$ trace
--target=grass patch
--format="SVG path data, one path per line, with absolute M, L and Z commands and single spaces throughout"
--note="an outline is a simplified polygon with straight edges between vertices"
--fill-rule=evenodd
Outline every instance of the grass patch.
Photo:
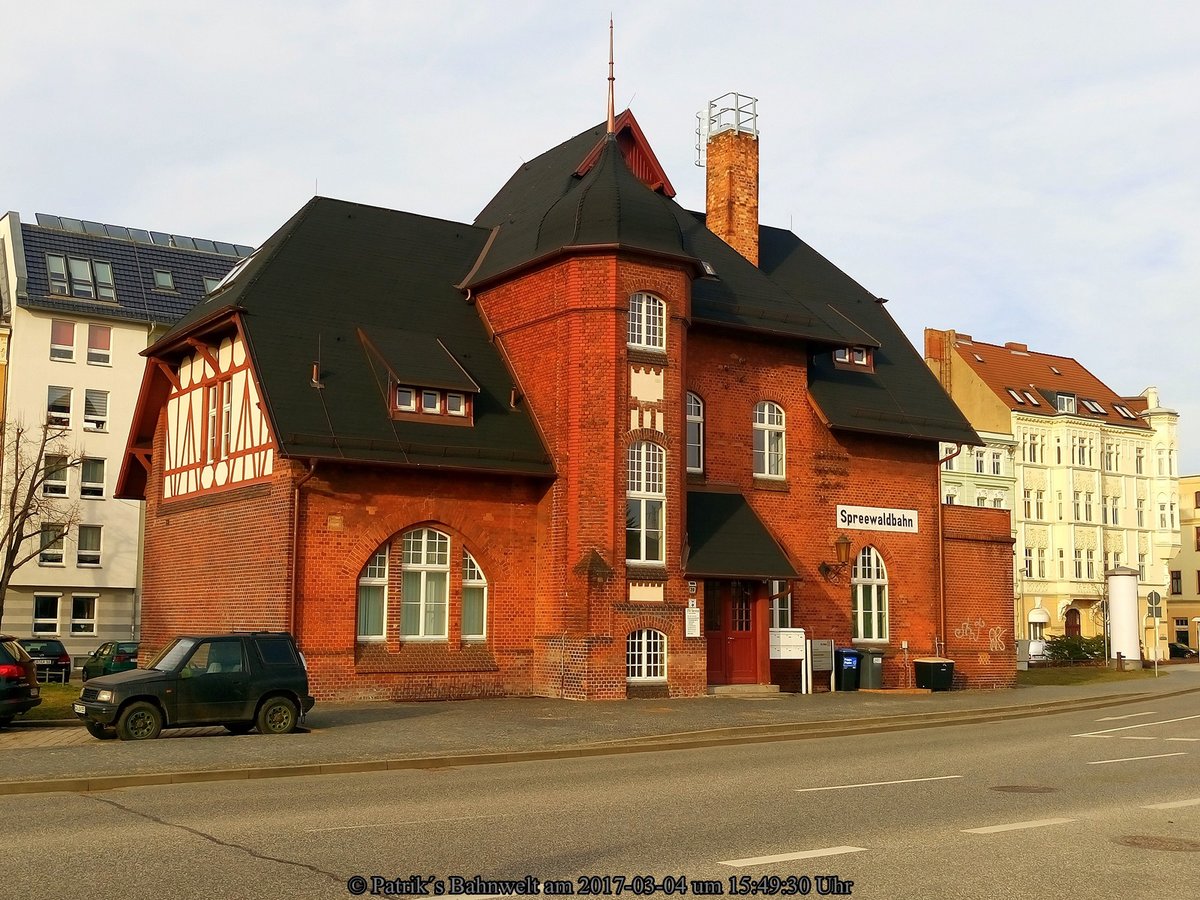
M 1154 668 L 1126 671 L 1094 666 L 1063 666 L 1061 667 L 1039 667 L 1017 672 L 1017 686 L 1071 685 L 1130 681 L 1148 677 L 1154 678 Z M 1160 668 L 1160 677 L 1167 673 Z
M 42 703 L 20 716 L 17 720 L 76 719 L 71 707 L 72 702 L 78 698 L 81 686 L 77 679 L 69 684 L 47 683 L 40 684 Z

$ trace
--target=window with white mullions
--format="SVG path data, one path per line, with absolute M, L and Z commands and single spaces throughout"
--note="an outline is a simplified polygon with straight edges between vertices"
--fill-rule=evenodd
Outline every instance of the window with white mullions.
M 873 546 L 868 545 L 862 549 L 855 560 L 852 572 L 853 638 L 868 640 L 886 640 L 888 636 L 888 618 L 887 607 L 888 579 L 882 557 Z
M 52 320 L 51 325 L 50 358 L 55 360 L 74 361 L 75 326 L 73 322 L 64 320 Z
M 357 600 L 357 636 L 359 641 L 382 641 L 385 637 L 388 575 L 388 549 L 386 545 L 371 556 L 359 577 Z
M 650 442 L 641 442 L 631 445 L 627 454 L 627 512 L 626 523 L 627 535 L 626 562 L 645 563 L 663 563 L 665 558 L 665 450 L 660 446 Z
M 104 497 L 105 475 L 105 460 L 96 458 L 83 458 L 80 468 L 81 475 L 80 496 L 88 498 L 100 498 Z
M 448 633 L 448 605 L 450 565 L 450 544 L 448 535 L 424 527 L 404 534 L 404 549 L 401 606 L 401 638 L 446 638 Z
M 640 292 L 630 296 L 628 319 L 628 346 L 658 350 L 665 350 L 665 302 L 652 294 Z
M 463 554 L 462 589 L 462 623 L 461 634 L 464 639 L 479 640 L 486 637 L 487 583 L 486 579 L 481 569 L 471 554 L 464 549 Z
M 645 629 L 630 633 L 627 639 L 627 682 L 665 682 L 667 678 L 667 654 L 665 633 L 652 629 Z
M 67 456 L 46 454 L 43 461 L 44 475 L 42 486 L 42 495 L 47 496 L 65 497 L 68 492 L 68 481 L 69 465 Z
M 43 524 L 39 536 L 40 545 L 39 556 L 39 565 L 64 565 L 64 550 L 66 527 L 60 524 Z
M 61 599 L 59 595 L 45 595 L 39 594 L 34 596 L 34 615 L 32 623 L 32 635 L 51 634 L 57 634 L 59 630 L 59 604 Z
M 704 471 L 704 403 L 696 393 L 688 392 L 686 398 L 687 471 L 699 473 Z
M 779 580 L 769 581 L 770 599 L 770 628 L 792 628 L 792 595 L 787 581 Z
M 753 426 L 753 475 L 761 477 L 781 479 L 785 477 L 785 419 L 782 407 L 775 403 L 767 401 L 761 401 L 755 406 Z
M 97 567 L 101 565 L 102 527 L 97 525 L 79 525 L 77 541 L 77 565 L 87 567 Z

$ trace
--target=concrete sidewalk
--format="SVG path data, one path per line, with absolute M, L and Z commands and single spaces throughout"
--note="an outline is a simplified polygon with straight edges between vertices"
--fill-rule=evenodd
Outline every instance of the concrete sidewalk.
M 1041 715 L 1073 709 L 1115 705 L 1200 691 L 1200 666 L 1170 666 L 1159 676 L 1112 684 L 924 694 L 858 693 L 803 695 L 782 694 L 771 698 L 739 699 L 727 697 L 582 703 L 549 699 L 508 699 L 413 703 L 318 704 L 308 718 L 305 731 L 292 736 L 232 735 L 218 728 L 165 731 L 161 740 L 146 742 L 97 741 L 79 726 L 15 727 L 0 731 L 0 794 L 63 790 L 98 790 L 137 785 L 435 767 L 595 755 L 887 731 Z

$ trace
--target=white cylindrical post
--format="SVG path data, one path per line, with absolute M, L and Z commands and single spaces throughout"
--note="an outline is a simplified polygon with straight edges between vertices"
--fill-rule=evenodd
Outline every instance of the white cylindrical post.
M 1137 570 L 1119 567 L 1107 573 L 1109 593 L 1111 632 L 1110 659 L 1116 659 L 1119 655 L 1128 660 L 1141 660 L 1140 637 L 1141 624 L 1138 617 Z

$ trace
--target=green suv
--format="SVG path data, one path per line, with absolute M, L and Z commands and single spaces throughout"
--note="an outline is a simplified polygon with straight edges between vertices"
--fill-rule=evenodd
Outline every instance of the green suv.
M 277 632 L 250 632 L 229 634 L 180 636 L 163 649 L 146 669 L 133 669 L 88 679 L 72 709 L 95 738 L 155 739 L 163 728 L 221 725 L 237 735 L 256 727 L 263 735 L 292 733 L 315 703 L 308 691 L 307 671 L 291 634 Z

